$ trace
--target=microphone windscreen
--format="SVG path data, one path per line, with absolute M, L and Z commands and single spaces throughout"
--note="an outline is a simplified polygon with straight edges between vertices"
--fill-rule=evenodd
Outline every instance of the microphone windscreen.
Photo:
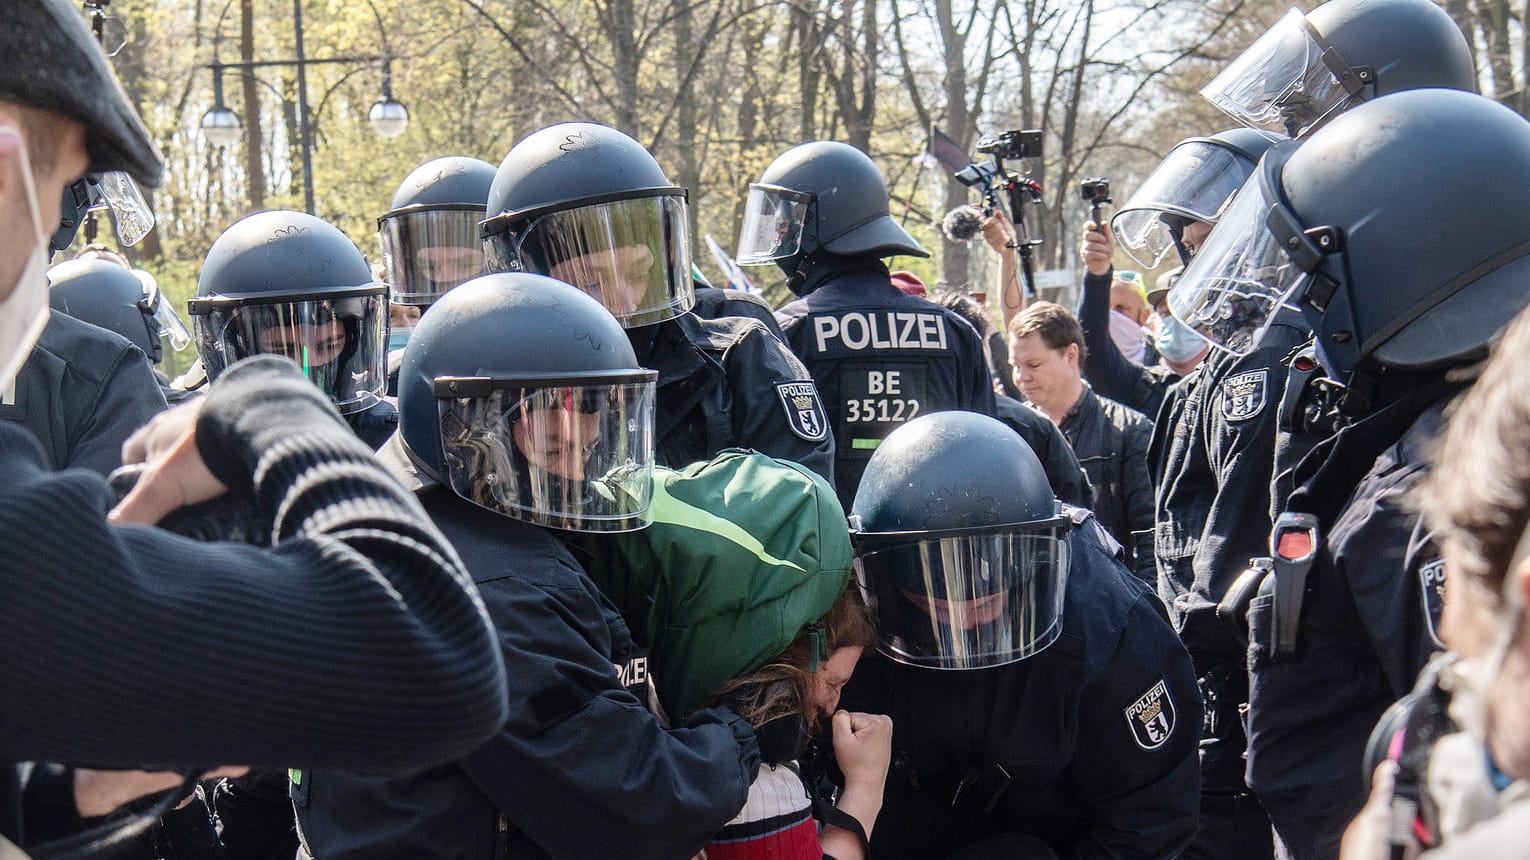
M 942 219 L 942 230 L 949 241 L 959 243 L 968 241 L 978 235 L 985 217 L 982 211 L 970 205 L 964 205 L 951 210 Z

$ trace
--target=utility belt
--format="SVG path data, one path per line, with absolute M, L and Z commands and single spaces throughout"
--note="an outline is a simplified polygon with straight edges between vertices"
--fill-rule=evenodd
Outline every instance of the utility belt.
M 1229 623 L 1242 641 L 1247 642 L 1250 636 L 1248 609 L 1256 597 L 1265 596 L 1272 598 L 1271 620 L 1264 641 L 1259 643 L 1271 662 L 1288 662 L 1296 659 L 1300 652 L 1300 628 L 1303 606 L 1309 585 L 1309 575 L 1320 545 L 1320 530 L 1316 517 L 1310 514 L 1289 512 L 1281 513 L 1272 531 L 1269 557 L 1251 559 L 1249 568 L 1240 575 L 1218 604 L 1217 615 Z

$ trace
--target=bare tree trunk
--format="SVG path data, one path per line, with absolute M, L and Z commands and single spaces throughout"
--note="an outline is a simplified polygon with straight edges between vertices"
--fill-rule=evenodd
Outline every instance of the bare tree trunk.
M 245 168 L 247 195 L 251 212 L 265 210 L 266 187 L 262 161 L 263 137 L 261 105 L 259 86 L 252 69 L 245 68 L 241 74 L 244 120 L 246 124 L 245 147 Z M 253 0 L 240 0 L 240 60 L 247 63 L 254 60 L 254 23 Z
M 945 68 L 944 85 L 946 107 L 945 114 L 945 129 L 965 150 L 970 152 L 974 133 L 974 125 L 967 104 L 966 34 L 960 31 L 955 20 L 952 0 L 936 0 L 935 6 Z M 967 243 L 946 243 L 943 247 L 941 277 L 949 288 L 960 289 L 969 285 L 970 252 Z M 944 211 L 966 204 L 969 198 L 969 189 L 949 176 L 945 184 Z
M 614 67 L 618 97 L 616 122 L 619 129 L 635 139 L 641 139 L 639 108 L 638 63 L 635 27 L 635 12 L 633 0 L 610 0 L 607 10 L 607 32 L 612 44 Z
M 1518 97 L 1511 94 L 1515 91 L 1514 68 L 1509 30 L 1510 13 L 1508 0 L 1478 0 L 1478 16 L 1481 21 L 1487 44 L 1489 66 L 1493 77 L 1493 92 L 1486 94 L 1514 107 L 1518 102 Z
M 690 0 L 676 0 L 677 6 L 674 22 L 675 49 L 674 56 L 675 77 L 678 82 L 676 120 L 675 130 L 679 164 L 678 183 L 699 196 L 701 188 L 700 166 L 697 152 L 698 118 L 694 80 L 692 69 L 698 50 L 695 40 L 693 14 Z M 699 201 L 689 209 L 687 230 L 692 238 L 697 235 L 697 216 Z
M 816 112 L 820 80 L 816 56 L 825 49 L 822 32 L 816 22 L 817 6 L 805 4 L 811 0 L 805 0 L 804 4 L 793 4 L 791 15 L 797 30 L 800 49 L 798 56 L 799 103 L 800 107 L 799 141 L 809 141 L 819 137 Z

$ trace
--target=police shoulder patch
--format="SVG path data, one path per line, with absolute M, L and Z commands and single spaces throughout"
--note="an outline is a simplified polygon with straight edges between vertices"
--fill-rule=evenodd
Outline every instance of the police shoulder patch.
M 1268 369 L 1262 368 L 1234 375 L 1224 380 L 1221 386 L 1221 406 L 1223 417 L 1229 421 L 1243 421 L 1259 415 L 1268 399 L 1267 386 Z
M 1436 646 L 1442 648 L 1446 647 L 1439 634 L 1439 625 L 1443 608 L 1446 573 L 1444 560 L 1437 558 L 1423 564 L 1419 569 L 1419 574 L 1422 598 L 1422 609 L 1430 636 Z
M 1123 711 L 1136 744 L 1144 750 L 1154 750 L 1164 745 L 1173 733 L 1176 723 L 1176 710 L 1165 681 L 1160 679 Z
M 828 421 L 815 384 L 811 381 L 795 381 L 776 384 L 777 392 L 786 414 L 788 425 L 794 434 L 807 441 L 818 442 L 828 438 Z

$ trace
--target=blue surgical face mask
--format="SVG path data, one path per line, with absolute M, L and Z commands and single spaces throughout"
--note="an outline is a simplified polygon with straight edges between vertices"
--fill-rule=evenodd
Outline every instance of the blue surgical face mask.
M 398 327 L 390 329 L 388 339 L 388 352 L 404 349 L 408 343 L 414 327 Z
M 1190 328 L 1184 325 L 1171 315 L 1159 316 L 1159 327 L 1155 345 L 1160 355 L 1170 363 L 1181 364 L 1191 361 L 1207 347 L 1207 342 Z

